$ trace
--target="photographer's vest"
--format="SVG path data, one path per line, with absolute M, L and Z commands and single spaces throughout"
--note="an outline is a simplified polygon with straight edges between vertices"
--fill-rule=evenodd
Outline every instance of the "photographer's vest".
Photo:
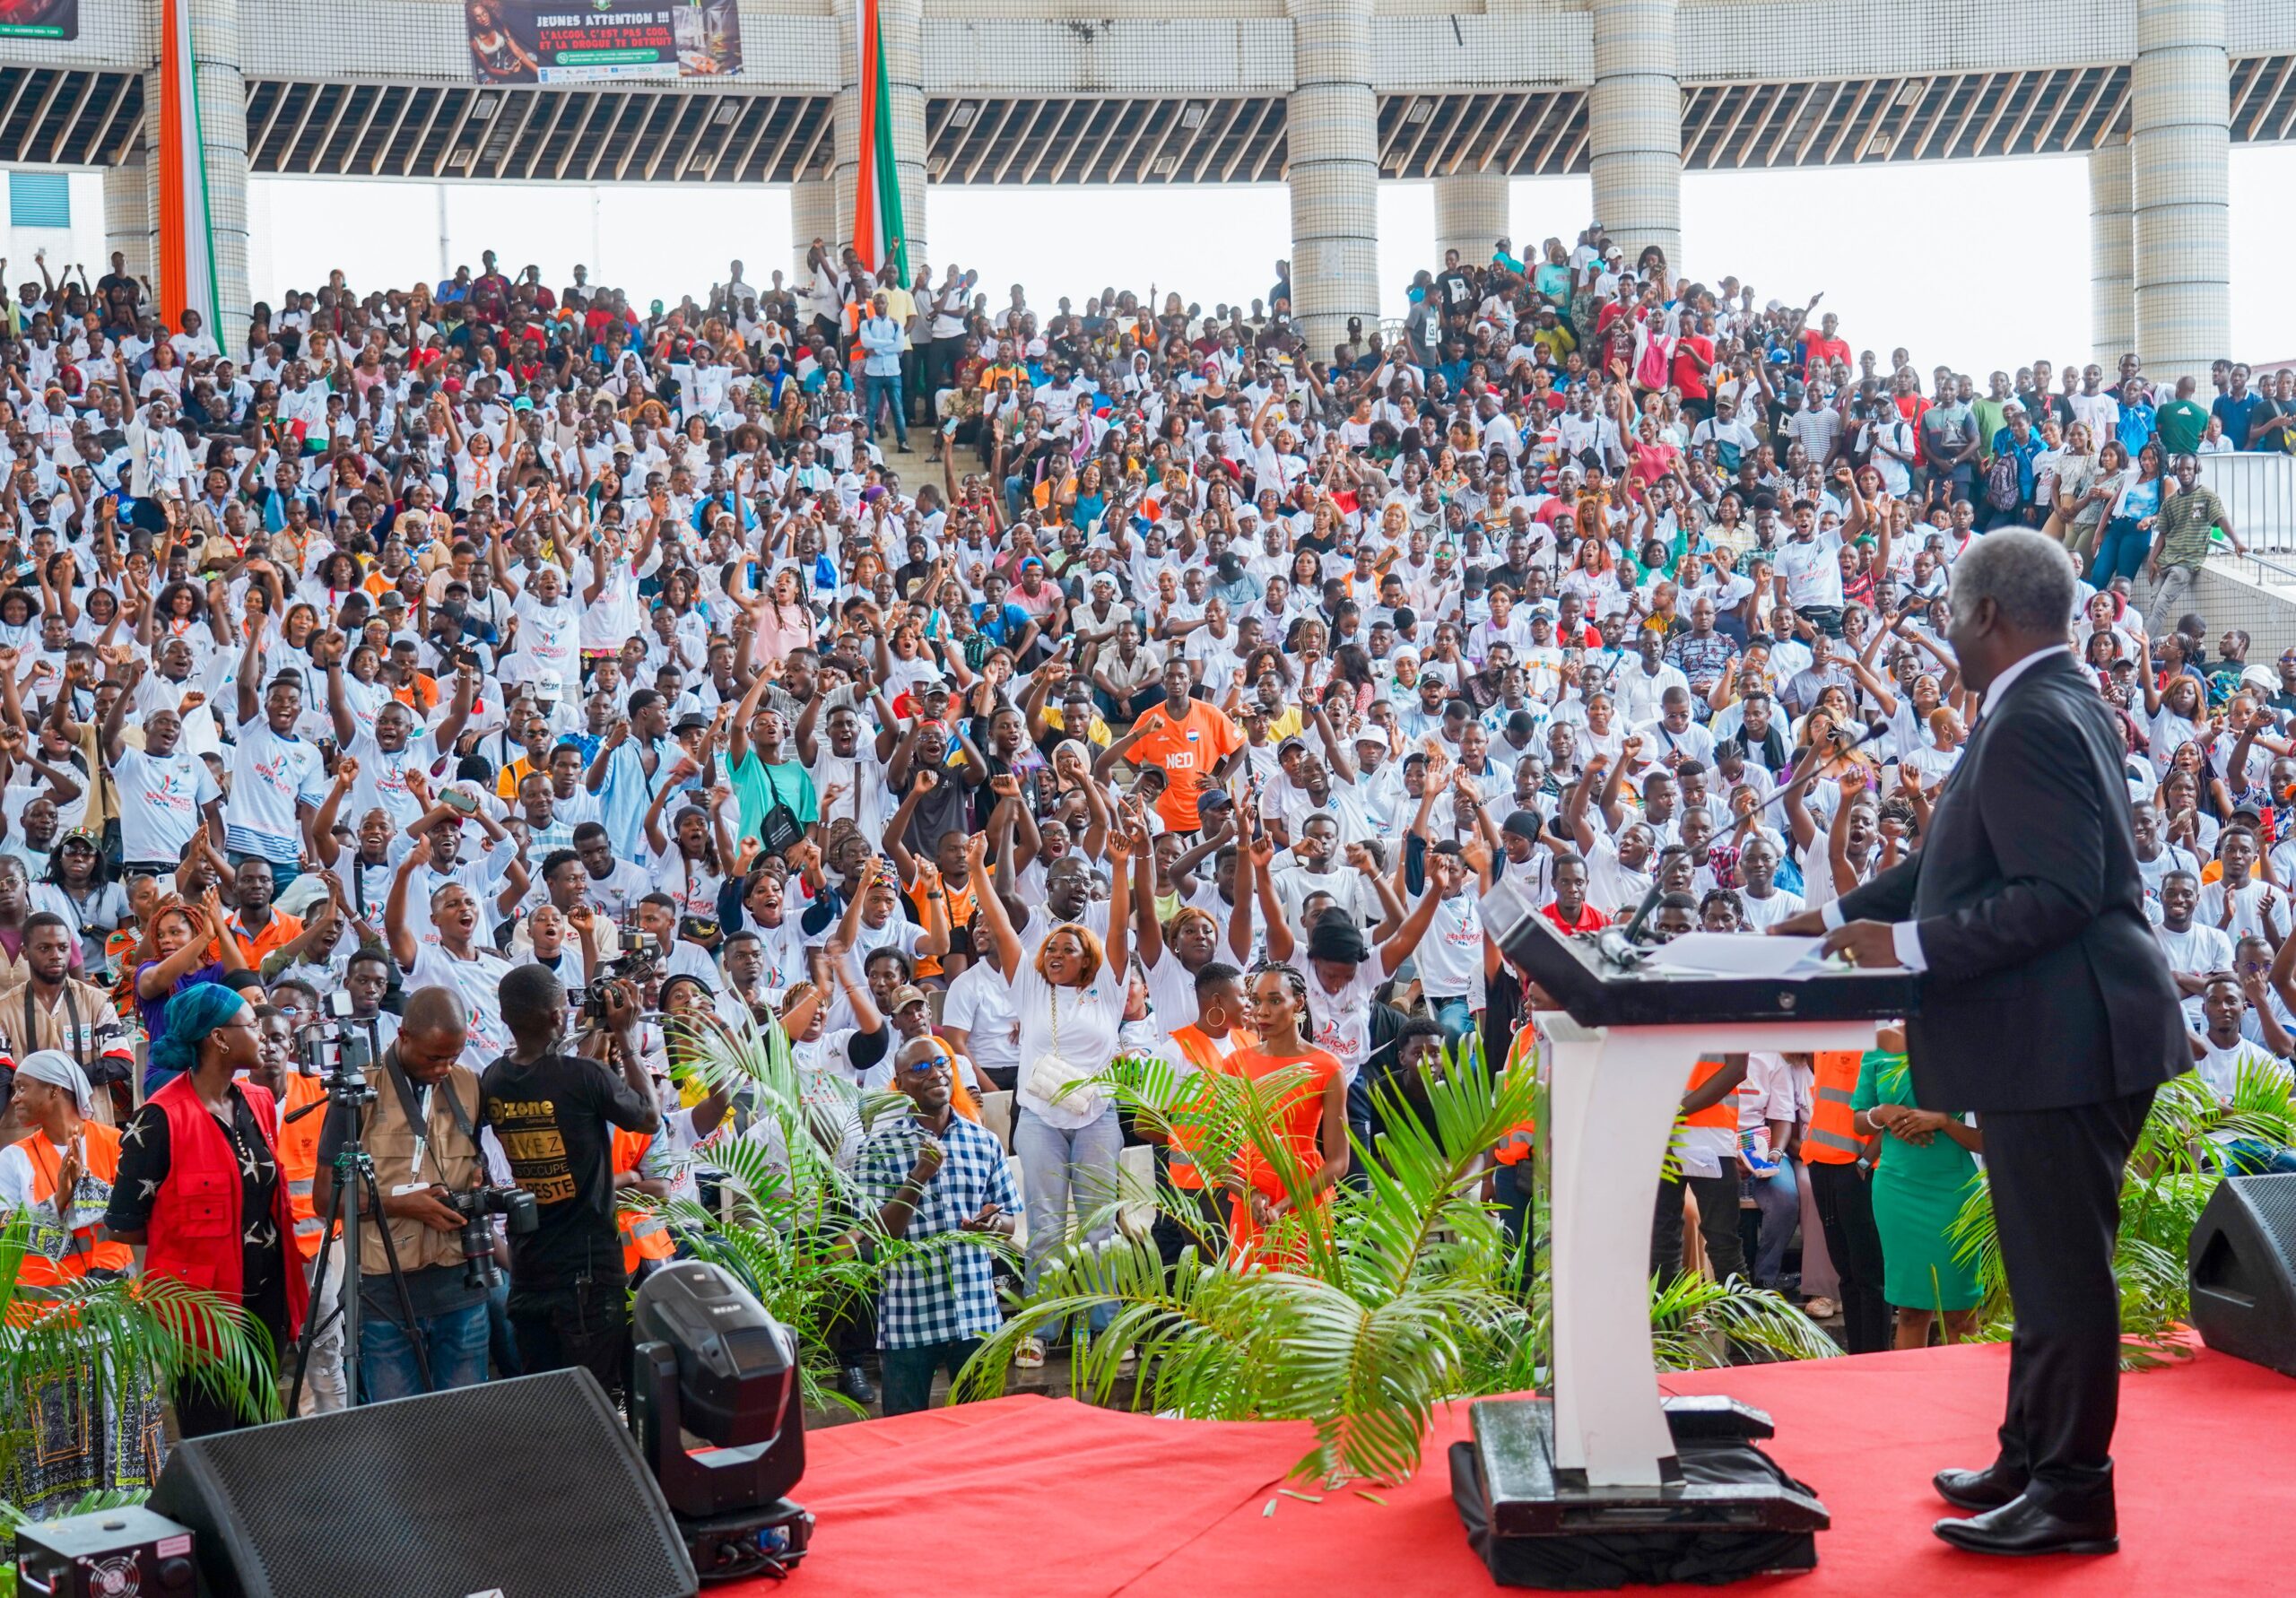
M 294 1235 L 300 1255 L 306 1263 L 315 1260 L 323 1223 L 314 1213 L 313 1187 L 318 1143 L 326 1116 L 322 1108 L 298 1116 L 298 1112 L 326 1100 L 325 1079 L 291 1071 L 287 1076 L 277 1145 L 281 1177 L 287 1186 L 291 1206 L 296 1218 Z
M 48 1297 L 40 1290 L 75 1282 L 92 1270 L 126 1274 L 133 1270 L 133 1251 L 129 1245 L 97 1238 L 103 1212 L 101 1203 L 74 1211 L 74 1229 L 62 1243 L 59 1258 L 48 1258 L 42 1226 L 36 1218 L 16 1275 L 18 1298 L 32 1299 Z M 63 1156 L 43 1133 L 36 1132 L 20 1142 L 34 1171 L 30 1200 L 36 1211 L 45 1205 L 52 1214 Z M 83 1118 L 83 1130 L 87 1176 L 109 1188 L 117 1183 L 121 1134 L 109 1126 Z
M 637 1208 L 617 1205 L 616 1220 L 622 1239 L 625 1275 L 635 1274 L 645 1259 L 667 1260 L 674 1257 L 674 1246 L 665 1213 L 657 1208 Z M 612 1128 L 612 1168 L 616 1175 L 636 1171 L 652 1144 L 652 1135 Z
M 175 1076 L 151 1095 L 146 1104 L 159 1107 L 170 1125 L 170 1170 L 156 1193 L 148 1225 L 144 1270 L 146 1277 L 171 1279 L 239 1303 L 243 1286 L 243 1230 L 241 1168 L 231 1137 L 198 1098 L 190 1072 Z M 268 1090 L 245 1081 L 232 1083 L 230 1090 L 241 1096 L 265 1145 L 276 1159 L 276 1104 Z M 307 1311 L 309 1292 L 301 1270 L 283 1271 L 288 1327 L 300 1327 Z M 283 1241 L 293 1230 L 294 1221 L 284 1178 L 274 1183 L 273 1220 Z M 201 1341 L 195 1326 L 190 1341 Z
M 1815 1077 L 1813 1112 L 1802 1145 L 1802 1159 L 1805 1164 L 1850 1164 L 1866 1151 L 1866 1141 L 1856 1133 L 1852 1106 L 1862 1060 L 1860 1051 L 1817 1051 L 1813 1056 Z
M 367 1118 L 363 1146 L 374 1163 L 378 1189 L 387 1198 L 396 1187 L 413 1182 L 439 1185 L 458 1193 L 469 1191 L 485 1172 L 474 1145 L 465 1139 L 446 1094 L 453 1091 L 474 1124 L 482 1101 L 477 1075 L 457 1061 L 430 1092 L 419 1168 L 416 1164 L 416 1134 L 387 1068 L 371 1065 L 364 1074 L 377 1096 Z M 439 1229 L 415 1220 L 389 1219 L 390 1238 L 402 1270 L 462 1265 L 465 1259 L 459 1232 Z M 387 1275 L 390 1266 L 379 1229 L 361 1228 L 361 1269 L 363 1275 Z M 306 1118 L 314 1125 L 326 1118 L 324 1111 Z

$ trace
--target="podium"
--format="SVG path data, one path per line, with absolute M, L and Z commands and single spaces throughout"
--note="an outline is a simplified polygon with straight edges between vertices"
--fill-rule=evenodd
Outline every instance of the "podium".
M 1681 1099 L 1696 1059 L 1716 1054 L 1871 1048 L 1877 1020 L 1904 1016 L 1917 1008 L 1918 978 L 1902 970 L 1829 972 L 1803 979 L 1668 976 L 1623 962 L 1622 941 L 1567 936 L 1504 880 L 1480 904 L 1484 925 L 1505 955 L 1564 1008 L 1535 1012 L 1548 1060 L 1552 1343 L 1552 1399 L 1483 1401 L 1473 1405 L 1473 1472 L 1455 1461 L 1455 1484 L 1482 1495 L 1487 1560 L 1503 1581 L 1500 1553 L 1526 1585 L 1613 1585 L 1616 1581 L 1568 1579 L 1587 1558 L 1626 1580 L 1661 1581 L 1806 1568 L 1814 1561 L 1813 1533 L 1828 1524 L 1822 1504 L 1752 1446 L 1771 1433 L 1767 1415 L 1725 1399 L 1661 1402 L 1653 1357 L 1647 1264 L 1659 1176 Z

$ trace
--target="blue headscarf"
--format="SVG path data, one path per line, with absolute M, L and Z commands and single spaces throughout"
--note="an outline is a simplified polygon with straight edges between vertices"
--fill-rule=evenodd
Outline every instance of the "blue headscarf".
M 162 1032 L 151 1040 L 145 1085 L 147 1094 L 196 1065 L 200 1043 L 213 1031 L 234 1018 L 248 1003 L 236 990 L 213 982 L 200 982 L 169 999 L 164 1013 Z

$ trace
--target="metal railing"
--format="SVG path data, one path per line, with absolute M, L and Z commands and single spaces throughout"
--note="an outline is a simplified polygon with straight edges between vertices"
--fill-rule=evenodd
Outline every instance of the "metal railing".
M 2254 550 L 2268 553 L 2296 554 L 2296 456 L 2280 453 L 2238 452 L 2202 456 L 2200 482 L 2216 492 L 2243 542 Z M 2296 580 L 2284 568 L 2272 568 L 2283 580 Z

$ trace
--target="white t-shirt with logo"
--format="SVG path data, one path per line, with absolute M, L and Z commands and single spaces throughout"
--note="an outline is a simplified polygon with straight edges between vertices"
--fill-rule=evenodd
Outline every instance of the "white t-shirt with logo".
M 512 1040 L 501 1016 L 500 990 L 503 980 L 512 968 L 510 962 L 490 951 L 478 948 L 469 960 L 455 958 L 436 943 L 420 942 L 404 986 L 409 992 L 426 987 L 447 987 L 465 1000 L 469 1018 L 468 1036 L 460 1057 L 464 1064 L 480 1073 L 508 1051 Z
M 178 862 L 198 828 L 203 808 L 220 796 L 222 790 L 204 759 L 181 751 L 168 757 L 155 757 L 142 750 L 126 749 L 112 769 L 119 795 L 122 859 L 132 862 Z

